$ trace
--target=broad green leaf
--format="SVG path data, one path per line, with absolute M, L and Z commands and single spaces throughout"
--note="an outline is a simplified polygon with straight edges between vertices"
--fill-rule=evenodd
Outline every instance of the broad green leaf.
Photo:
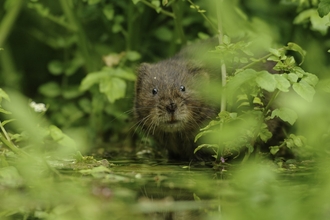
M 298 16 L 296 16 L 293 22 L 295 24 L 299 24 L 303 23 L 307 20 L 310 19 L 310 18 L 314 12 L 314 9 L 307 9 L 309 10 L 305 10 L 298 14 Z
M 44 84 L 39 87 L 39 89 L 38 89 L 41 94 L 47 97 L 49 97 L 53 98 L 58 96 L 61 95 L 61 89 L 59 85 L 55 82 L 51 82 Z
M 313 74 L 309 73 L 305 73 L 307 74 L 301 81 L 305 82 L 314 87 L 315 87 L 318 82 L 319 81 L 317 76 Z
M 0 113 L 7 114 L 13 114 L 11 112 L 4 109 L 0 107 Z
M 289 73 L 288 76 L 288 80 L 293 83 L 296 83 L 297 82 L 299 77 L 298 78 L 297 74 L 293 73 Z
M 272 111 L 271 118 L 278 117 L 284 121 L 285 121 L 291 124 L 292 126 L 295 123 L 298 117 L 295 111 L 292 110 L 287 108 L 280 108 Z
M 88 89 L 95 84 L 100 82 L 101 81 L 105 78 L 109 76 L 109 74 L 105 71 L 99 71 L 101 72 L 97 72 L 89 73 L 82 81 L 79 88 L 80 90 L 84 91 Z
M 51 74 L 56 75 L 61 75 L 63 73 L 64 69 L 63 63 L 61 61 L 57 60 L 54 60 L 48 63 L 48 69 Z
M 226 86 L 227 92 L 229 98 L 230 100 L 233 96 L 242 85 L 254 79 L 258 76 L 259 73 L 252 69 L 247 69 L 238 73 L 233 77 L 229 80 Z
M 138 52 L 134 51 L 128 51 L 126 54 L 127 59 L 131 61 L 135 61 L 140 59 L 141 57 L 141 56 Z
M 125 96 L 126 88 L 126 82 L 123 80 L 119 78 L 115 77 L 110 77 L 106 79 L 101 81 L 100 84 L 100 92 L 105 94 L 107 97 L 110 103 L 114 103 L 117 99 L 123 98 Z
M 329 27 L 329 15 L 325 16 L 321 18 L 316 10 L 315 9 L 315 13 L 311 16 L 311 22 L 312 26 L 311 29 L 319 32 L 323 35 L 325 35 L 326 34 Z
M 287 49 L 292 50 L 297 52 L 301 55 L 302 59 L 301 63 L 298 65 L 300 65 L 304 62 L 305 54 L 306 56 L 306 51 L 302 49 L 299 45 L 291 42 L 289 42 L 287 48 Z
M 141 1 L 139 0 L 132 0 L 133 4 L 136 4 Z
M 330 10 L 330 0 L 320 0 L 320 2 L 318 6 L 318 12 L 321 18 L 322 17 L 323 17 L 329 14 Z
M 3 98 L 7 100 L 8 101 L 10 101 L 10 99 L 8 95 L 5 91 L 0 88 L 0 103 L 2 98 Z
M 279 151 L 279 146 L 271 146 L 270 148 L 270 152 L 273 156 L 274 155 Z
M 295 145 L 295 146 L 299 147 L 303 147 L 304 144 L 302 139 L 304 139 L 300 136 L 297 136 L 293 134 L 290 134 L 290 139 L 291 137 L 293 141 Z
M 114 10 L 113 6 L 114 5 L 108 4 L 103 8 L 103 13 L 107 19 L 108 20 L 113 20 L 115 11 Z
M 261 128 L 259 134 L 260 139 L 264 142 L 266 142 L 272 137 L 272 133 L 268 130 L 268 127 L 264 122 L 261 126 Z
M 16 121 L 16 119 L 8 119 L 10 120 L 6 120 L 1 123 L 2 125 L 3 126 L 4 126 L 9 123 L 13 121 Z
M 121 78 L 127 80 L 134 81 L 136 78 L 136 76 L 131 69 L 117 68 L 115 69 L 111 67 L 103 67 L 101 71 L 102 72 L 107 73 L 104 75 L 108 75 L 108 76 Z
M 313 97 L 315 93 L 315 89 L 310 85 L 307 83 L 303 81 L 298 82 L 300 83 L 294 83 L 293 86 L 294 91 L 300 96 L 304 99 L 310 102 L 313 100 Z
M 271 48 L 269 48 L 269 52 L 277 57 L 280 57 L 281 56 L 281 52 L 279 50 Z
M 207 134 L 212 133 L 214 132 L 210 130 L 205 130 L 203 131 L 198 133 L 195 138 L 194 141 L 195 142 L 197 142 L 198 139 Z
M 257 78 L 256 76 L 256 81 L 259 87 L 266 90 L 266 91 L 273 92 L 275 90 L 277 82 L 276 81 L 273 75 L 266 71 L 261 71 L 260 73 L 259 71 Z
M 288 92 L 291 85 L 288 79 L 285 78 L 284 75 L 274 74 L 274 77 L 276 81 L 276 88 L 280 90 L 280 91 L 287 92 Z
M 53 125 L 52 124 L 49 128 L 50 135 L 53 139 L 55 141 L 61 145 L 67 147 L 75 147 L 76 145 L 76 144 L 73 139 L 72 139 L 62 132 L 62 130 L 57 127 Z

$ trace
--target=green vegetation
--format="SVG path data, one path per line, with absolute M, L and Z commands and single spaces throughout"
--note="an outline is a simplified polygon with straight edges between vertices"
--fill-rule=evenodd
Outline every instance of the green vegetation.
M 329 52 L 330 0 L 239 1 L 147 0 L 118 1 L 110 0 L 4 0 L 0 5 L 0 219 L 175 219 L 181 217 L 185 219 L 329 219 L 328 197 L 330 182 L 329 167 L 330 125 L 330 105 Z M 209 137 L 198 149 L 212 146 L 215 158 L 211 168 L 199 163 L 168 164 L 151 160 L 136 161 L 131 159 L 133 147 L 136 143 L 132 110 L 135 75 L 134 71 L 141 61 L 154 62 L 174 55 L 182 46 L 217 35 L 220 44 L 208 53 L 222 65 L 219 75 L 223 80 L 221 85 L 210 86 L 218 98 L 220 114 L 195 137 Z M 285 142 L 272 145 L 267 153 L 275 156 L 273 161 L 261 156 L 262 143 L 271 139 L 272 133 L 266 124 L 276 118 L 282 119 L 291 128 L 284 131 Z M 239 152 L 245 152 L 239 166 L 223 160 L 229 155 Z M 284 160 L 279 153 L 288 148 L 295 154 L 294 159 Z M 271 75 L 267 62 L 273 63 L 279 74 Z

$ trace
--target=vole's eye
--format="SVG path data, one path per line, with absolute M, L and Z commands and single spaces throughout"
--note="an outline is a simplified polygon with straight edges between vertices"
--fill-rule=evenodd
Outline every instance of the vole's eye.
M 155 95 L 158 93 L 158 89 L 154 88 L 152 91 L 152 94 Z
M 185 92 L 186 88 L 185 90 L 185 86 L 181 85 L 180 87 L 180 91 L 183 92 Z

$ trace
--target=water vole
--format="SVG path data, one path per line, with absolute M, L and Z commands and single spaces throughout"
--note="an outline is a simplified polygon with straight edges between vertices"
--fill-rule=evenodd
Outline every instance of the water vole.
M 187 59 L 181 53 L 173 57 L 155 64 L 149 64 L 145 63 L 141 64 L 137 71 L 138 75 L 135 94 L 134 109 L 135 116 L 138 122 L 138 126 L 142 128 L 147 135 L 153 137 L 159 147 L 166 148 L 169 154 L 169 158 L 176 159 L 186 160 L 195 158 L 194 151 L 195 147 L 194 138 L 198 131 L 210 120 L 215 118 L 217 111 L 206 99 L 200 92 L 208 85 L 209 79 L 209 75 L 202 66 L 192 60 Z

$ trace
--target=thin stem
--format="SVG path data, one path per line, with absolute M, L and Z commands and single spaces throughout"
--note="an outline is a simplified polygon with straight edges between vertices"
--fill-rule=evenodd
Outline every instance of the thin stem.
M 24 157 L 28 157 L 31 155 L 29 155 L 23 151 L 21 150 L 17 147 L 11 142 L 9 141 L 5 138 L 4 137 L 4 136 L 0 134 L 0 141 L 6 145 L 4 146 L 6 146 L 15 153 L 20 156 Z
M 227 71 L 225 62 L 222 59 L 221 61 L 221 71 L 222 87 L 223 89 L 221 97 L 221 104 L 220 108 L 221 112 L 226 111 L 226 95 L 224 91 L 226 85 L 227 75 Z M 218 35 L 219 45 L 223 44 L 223 35 L 222 18 L 221 9 L 221 5 L 220 1 L 216 1 L 217 12 L 218 30 Z
M 277 89 L 277 90 L 275 93 L 274 91 L 269 101 L 264 110 L 264 115 L 266 115 L 266 114 L 273 102 L 280 93 L 281 91 Z
M 10 141 L 10 139 L 8 135 L 1 122 L 0 120 L 0 126 L 1 130 L 5 136 L 8 141 Z
M 255 60 L 252 62 L 246 65 L 239 69 L 243 70 L 248 68 L 256 64 L 257 63 L 261 62 L 261 61 L 265 60 L 275 54 L 270 53 L 266 55 L 256 60 Z M 286 48 L 281 48 L 278 50 L 283 50 Z
M 192 7 L 198 11 L 196 12 L 199 12 L 202 17 L 208 22 L 213 30 L 214 30 L 217 34 L 219 30 L 218 29 L 214 23 L 205 15 L 203 11 L 200 10 L 198 5 L 195 4 L 190 0 L 187 1 L 192 5 L 190 6 L 194 6 Z
M 174 19 L 175 25 L 176 28 L 178 33 L 181 40 L 181 44 L 185 44 L 186 43 L 186 39 L 184 33 L 182 24 L 181 20 L 182 18 L 180 9 L 178 1 L 172 3 L 172 9 L 175 15 Z
M 71 26 L 76 30 L 76 33 L 78 37 L 78 46 L 84 58 L 88 72 L 91 72 L 97 69 L 94 65 L 93 60 L 90 55 L 91 53 L 89 45 L 90 45 L 87 39 L 83 29 L 77 19 L 74 13 L 72 8 L 70 6 L 70 1 L 64 0 L 60 0 L 60 3 L 62 7 L 62 9 Z
M 162 13 L 175 19 L 175 15 L 172 13 L 162 9 L 156 6 L 145 0 L 141 0 L 139 1 L 150 7 L 154 9 L 158 12 Z
M 14 23 L 17 18 L 22 7 L 25 1 L 23 0 L 16 0 L 16 4 L 13 4 L 12 6 L 7 13 L 3 18 L 1 23 L 0 24 L 0 46 L 1 48 L 4 44 L 9 34 L 10 33 Z

